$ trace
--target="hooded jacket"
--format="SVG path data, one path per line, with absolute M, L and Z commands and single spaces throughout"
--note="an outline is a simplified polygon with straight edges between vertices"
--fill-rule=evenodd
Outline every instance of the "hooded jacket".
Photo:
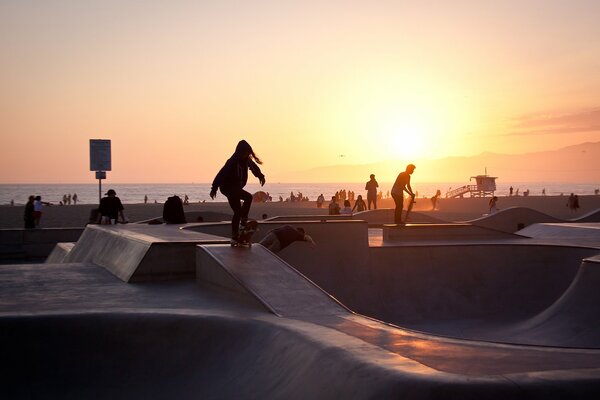
M 243 154 L 252 150 L 251 146 L 244 140 L 241 140 L 238 144 L 234 153 L 226 162 L 225 164 L 218 173 L 212 183 L 212 190 L 216 191 L 219 188 L 227 187 L 242 188 L 246 185 L 248 178 L 248 169 L 260 180 L 265 179 L 258 165 L 249 157 L 244 159 Z

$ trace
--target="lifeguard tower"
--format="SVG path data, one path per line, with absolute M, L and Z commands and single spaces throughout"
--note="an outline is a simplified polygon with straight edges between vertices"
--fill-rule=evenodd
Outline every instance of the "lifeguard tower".
M 488 176 L 487 173 L 484 175 L 479 175 L 470 177 L 470 181 L 475 180 L 476 184 L 474 185 L 470 184 L 451 190 L 446 193 L 446 198 L 451 198 L 462 197 L 468 193 L 472 197 L 482 197 L 493 196 L 496 189 L 496 181 L 497 177 Z

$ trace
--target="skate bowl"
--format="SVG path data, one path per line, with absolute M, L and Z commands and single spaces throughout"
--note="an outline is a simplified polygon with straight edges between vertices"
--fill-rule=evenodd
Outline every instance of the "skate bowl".
M 466 245 L 446 243 L 421 245 L 410 244 L 369 249 L 369 260 L 367 268 L 355 262 L 326 267 L 305 262 L 303 244 L 283 249 L 280 256 L 354 312 L 402 327 L 433 334 L 473 340 L 566 347 L 600 348 L 600 328 L 590 316 L 591 310 L 600 308 L 600 298 L 589 282 L 600 280 L 600 266 L 597 261 L 598 249 L 550 245 L 539 245 L 507 242 L 498 244 L 488 243 Z

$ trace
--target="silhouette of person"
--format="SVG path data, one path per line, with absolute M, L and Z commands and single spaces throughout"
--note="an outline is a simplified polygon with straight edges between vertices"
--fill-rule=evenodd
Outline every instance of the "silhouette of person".
M 52 205 L 48 202 L 44 202 L 42 201 L 42 197 L 38 195 L 39 196 L 35 196 L 33 205 L 34 207 L 34 214 L 33 212 L 35 225 L 36 227 L 40 225 L 41 218 L 43 205 L 48 205 L 46 206 Z
M 29 195 L 28 201 L 25 206 L 24 213 L 24 217 L 25 229 L 31 229 L 35 228 L 34 206 L 34 202 L 35 198 L 32 194 L 30 197 Z
M 329 215 L 339 215 L 340 213 L 340 207 L 338 203 L 337 202 L 337 198 L 336 196 L 332 196 L 332 198 L 331 202 L 328 207 L 329 211 Z
M 320 194 L 317 199 L 317 201 L 316 203 L 318 208 L 322 208 L 322 204 L 323 204 L 325 200 L 323 194 Z
M 404 198 L 404 190 L 412 197 L 410 201 L 414 201 L 415 195 L 412 190 L 410 183 L 410 179 L 416 167 L 414 164 L 408 164 L 404 172 L 401 172 L 398 176 L 393 186 L 391 191 L 392 197 L 395 203 L 394 223 L 398 224 L 402 224 L 402 214 Z
M 441 196 L 441 190 L 438 189 L 436 192 L 436 193 L 431 199 L 432 207 L 432 211 L 436 209 L 438 200 Z
M 512 186 L 510 186 L 509 191 L 509 196 L 512 196 L 513 194 L 513 190 L 514 190 Z
M 279 252 L 292 243 L 298 241 L 306 241 L 313 245 L 316 244 L 311 237 L 305 233 L 304 229 L 300 227 L 296 228 L 289 225 L 284 225 L 284 226 L 271 230 L 259 243 L 272 252 L 275 253 Z
M 218 189 L 226 197 L 231 208 L 234 213 L 232 220 L 232 245 L 238 240 L 240 224 L 245 225 L 247 221 L 252 201 L 252 195 L 243 189 L 247 182 L 249 169 L 255 177 L 259 179 L 261 186 L 265 185 L 265 177 L 258 165 L 263 163 L 254 152 L 251 146 L 245 140 L 241 140 L 237 145 L 234 153 L 226 162 L 214 178 L 210 194 L 211 199 L 215 199 Z
M 366 210 L 367 208 L 367 206 L 362 197 L 362 195 L 358 195 L 357 199 L 352 210 L 353 212 L 356 208 L 357 212 L 361 212 Z
M 77 205 L 78 197 L 76 193 L 74 193 L 72 197 L 73 203 L 75 205 Z
M 119 216 L 120 216 L 123 223 L 127 223 L 128 221 L 124 214 L 124 208 L 120 200 L 116 195 L 115 190 L 110 189 L 105 193 L 105 197 L 100 200 L 99 210 L 99 224 L 116 224 Z
M 344 200 L 344 207 L 340 212 L 340 214 L 345 215 L 352 215 L 352 211 L 351 204 L 349 200 Z
M 497 212 L 498 210 L 497 205 L 498 197 L 496 196 L 494 196 L 490 199 L 489 204 L 489 214 L 493 214 Z
M 144 204 L 147 204 L 148 198 L 148 197 L 146 194 L 144 197 Z
M 379 187 L 378 183 L 375 179 L 375 175 L 371 173 L 370 178 L 370 180 L 366 183 L 365 188 L 366 191 L 367 189 L 367 198 L 368 208 L 370 211 L 371 207 L 371 203 L 373 203 L 374 209 L 377 209 L 377 188 Z

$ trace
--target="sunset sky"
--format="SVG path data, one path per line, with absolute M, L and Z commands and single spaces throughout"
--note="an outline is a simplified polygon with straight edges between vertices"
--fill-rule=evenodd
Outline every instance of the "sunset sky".
M 307 0 L 301 1 L 137 1 L 87 0 L 57 1 L 0 0 L 0 183 L 94 183 L 94 173 L 89 171 L 89 139 L 112 139 L 113 171 L 108 173 L 109 182 L 210 182 L 241 138 L 248 140 L 263 160 L 267 180 L 286 181 L 287 173 L 336 164 L 363 164 L 386 160 L 412 161 L 493 152 L 512 154 L 555 149 L 579 143 L 600 141 L 600 1 L 350 1 Z

